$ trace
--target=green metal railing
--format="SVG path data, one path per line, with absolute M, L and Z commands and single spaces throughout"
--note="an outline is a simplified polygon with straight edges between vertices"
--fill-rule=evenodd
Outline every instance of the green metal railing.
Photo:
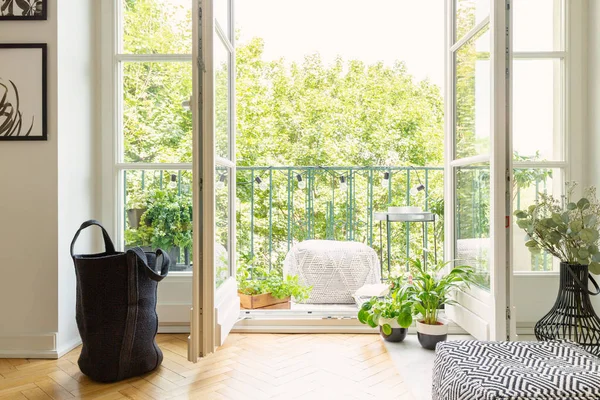
M 373 217 L 374 211 L 385 211 L 389 205 L 404 206 L 419 206 L 425 211 L 430 210 L 430 205 L 443 202 L 443 167 L 331 167 L 307 166 L 303 167 L 237 167 L 237 244 L 240 263 L 245 266 L 260 267 L 266 270 L 281 268 L 286 254 L 295 243 L 310 239 L 321 239 L 363 242 L 378 251 L 380 245 L 378 223 Z M 409 255 L 423 254 L 422 227 L 408 225 L 396 228 L 392 239 L 392 262 L 398 268 L 405 266 Z M 435 232 L 432 225 L 425 228 L 425 237 L 429 248 L 433 248 L 433 240 L 437 238 L 441 256 L 441 228 Z M 414 188 L 421 183 L 425 190 L 415 192 Z

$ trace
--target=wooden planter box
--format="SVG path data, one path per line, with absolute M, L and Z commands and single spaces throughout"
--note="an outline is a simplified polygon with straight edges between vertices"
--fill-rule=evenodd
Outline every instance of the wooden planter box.
M 279 299 L 275 298 L 270 294 L 252 295 L 247 295 L 240 293 L 238 293 L 240 300 L 240 304 L 242 309 L 290 309 L 290 297 Z

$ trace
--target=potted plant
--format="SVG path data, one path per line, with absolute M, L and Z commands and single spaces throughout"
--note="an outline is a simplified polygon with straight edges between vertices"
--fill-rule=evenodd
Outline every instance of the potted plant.
M 382 298 L 373 297 L 362 305 L 358 313 L 358 319 L 361 323 L 366 324 L 374 328 L 379 327 L 380 334 L 386 341 L 395 342 L 400 342 L 404 340 L 406 336 L 408 327 L 412 324 L 412 314 L 411 287 L 407 285 L 400 286 L 396 285 L 392 285 L 390 294 Z
M 307 287 L 300 284 L 297 276 L 286 276 L 285 279 L 279 271 L 272 271 L 268 273 L 259 268 L 248 268 L 240 267 L 237 274 L 238 290 L 241 307 L 245 309 L 290 309 L 291 305 L 290 302 L 293 297 L 296 302 L 302 302 L 308 298 L 312 287 Z M 250 270 L 255 270 L 253 275 L 251 278 Z
M 128 224 L 130 229 L 138 229 L 142 216 L 147 209 L 148 205 L 148 194 L 141 187 L 139 183 L 134 183 L 134 186 L 128 190 L 126 201 L 126 212 Z
M 524 210 L 515 211 L 518 226 L 526 232 L 526 246 L 534 255 L 546 251 L 560 260 L 560 279 L 558 295 L 554 307 L 536 325 L 534 330 L 538 340 L 568 339 L 578 342 L 598 355 L 597 340 L 600 335 L 600 320 L 593 309 L 589 296 L 598 294 L 600 289 L 589 273 L 600 274 L 600 252 L 599 247 L 600 231 L 600 205 L 594 187 L 585 188 L 582 198 L 573 200 L 576 183 L 569 183 L 566 195 L 563 199 L 556 199 L 551 195 L 540 193 L 538 201 Z M 596 291 L 591 293 L 588 288 L 588 278 L 594 284 Z
M 192 211 L 191 196 L 178 194 L 176 190 L 170 190 L 153 190 L 149 196 L 148 208 L 142 217 L 142 225 L 146 224 L 151 227 L 152 231 L 150 239 L 150 245 L 154 248 L 161 248 L 166 250 L 169 254 L 173 264 L 179 263 L 180 251 L 183 249 L 185 253 L 185 264 L 189 265 L 189 252 L 192 246 Z
M 427 269 L 421 263 L 420 258 L 412 261 L 413 272 L 412 281 L 413 288 L 411 292 L 414 313 L 420 316 L 416 322 L 418 340 L 423 348 L 434 350 L 437 343 L 447 339 L 448 327 L 447 322 L 439 319 L 439 311 L 442 305 L 457 304 L 450 296 L 454 291 L 472 283 L 474 278 L 474 270 L 468 266 L 455 266 L 448 273 L 444 273 L 444 269 L 453 261 L 435 264 Z

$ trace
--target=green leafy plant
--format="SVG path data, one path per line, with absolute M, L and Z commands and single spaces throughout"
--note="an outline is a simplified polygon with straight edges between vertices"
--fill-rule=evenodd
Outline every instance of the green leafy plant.
M 142 189 L 140 181 L 134 180 L 132 183 L 132 187 L 127 190 L 126 207 L 128 209 L 147 209 L 149 201 L 149 191 Z
M 374 328 L 380 324 L 380 318 L 396 320 L 399 326 L 403 328 L 408 328 L 412 323 L 412 287 L 404 282 L 402 278 L 394 278 L 390 286 L 390 294 L 382 298 L 373 297 L 362 305 L 358 313 L 358 319 L 361 323 L 366 324 Z M 387 335 L 392 333 L 391 326 L 385 323 L 381 325 L 383 333 Z
M 427 269 L 423 266 L 420 259 L 416 259 L 411 262 L 413 275 L 411 295 L 414 305 L 413 309 L 416 315 L 420 315 L 424 324 L 434 325 L 438 324 L 438 316 L 440 307 L 445 304 L 450 305 L 457 303 L 451 298 L 453 292 L 463 287 L 468 287 L 474 280 L 475 275 L 472 267 L 468 266 L 455 266 L 447 273 L 443 272 L 452 261 L 435 265 L 429 265 Z
M 539 193 L 539 200 L 525 210 L 517 210 L 514 214 L 517 219 L 517 225 L 527 233 L 525 246 L 534 254 L 539 254 L 544 250 L 566 263 L 588 265 L 591 273 L 600 274 L 600 253 L 599 249 L 600 229 L 600 203 L 596 197 L 596 187 L 585 188 L 583 197 L 575 201 L 573 197 L 576 183 L 569 183 L 567 187 L 567 194 L 562 201 L 555 198 L 551 195 L 543 193 Z
M 190 249 L 192 245 L 192 205 L 190 195 L 178 195 L 176 190 L 154 190 L 149 196 L 147 211 L 142 216 L 142 225 L 146 224 L 152 228 L 150 241 L 150 245 L 155 248 L 159 248 L 168 249 L 174 246 L 184 249 Z
M 243 294 L 250 295 L 270 294 L 274 297 L 280 299 L 288 297 L 293 297 L 296 302 L 302 302 L 308 298 L 312 288 L 300 284 L 298 276 L 287 276 L 283 278 L 282 274 L 277 271 L 267 272 L 261 268 L 244 267 L 240 267 L 237 272 L 238 292 Z

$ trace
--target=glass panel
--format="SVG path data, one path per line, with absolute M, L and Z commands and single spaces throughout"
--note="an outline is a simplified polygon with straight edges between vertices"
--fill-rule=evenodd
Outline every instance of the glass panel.
M 513 210 L 525 209 L 537 201 L 540 193 L 544 193 L 551 194 L 557 198 L 562 197 L 564 185 L 563 171 L 559 169 L 531 168 L 514 168 L 513 191 Z M 518 272 L 543 271 L 547 271 L 558 270 L 559 262 L 546 252 L 539 255 L 533 255 L 525 246 L 525 239 L 526 233 L 516 225 L 516 218 L 513 218 L 513 259 L 514 271 Z
M 230 246 L 229 233 L 230 220 L 229 219 L 229 191 L 230 173 L 228 168 L 222 167 L 216 167 L 215 176 L 215 207 L 216 211 L 215 216 L 215 282 L 216 288 L 220 287 L 223 282 L 231 275 L 230 270 L 230 261 L 229 250 Z
M 123 76 L 123 161 L 128 162 L 158 163 L 163 162 L 192 162 L 192 116 L 188 109 L 182 107 L 182 102 L 189 99 L 192 88 L 192 78 L 191 63 L 180 62 L 142 63 L 127 62 L 122 64 Z
M 561 60 L 514 60 L 513 67 L 513 145 L 516 161 L 563 160 L 562 116 L 561 75 Z
M 191 189 L 192 175 L 191 171 L 183 170 L 176 171 L 142 170 L 124 171 L 125 192 L 124 229 L 125 249 L 136 246 L 140 246 L 147 251 L 155 251 L 158 247 L 169 253 L 172 262 L 171 271 L 184 271 L 191 270 L 192 233 L 192 194 Z
M 215 41 L 214 60 L 215 78 L 215 127 L 216 155 L 225 158 L 229 158 L 229 134 L 230 128 L 229 105 L 229 75 L 230 55 L 229 51 L 225 46 L 221 40 L 217 38 Z
M 512 2 L 513 14 L 513 51 L 553 51 L 562 49 L 562 0 L 515 0 Z
M 229 6 L 229 0 L 214 0 L 214 12 L 215 18 L 220 27 L 225 34 L 228 39 L 229 37 L 229 20 L 228 16 Z
M 488 153 L 490 146 L 490 95 L 491 84 L 490 55 L 489 51 L 490 45 L 489 25 L 462 46 L 455 54 L 456 67 L 455 86 L 456 110 L 455 130 L 456 140 L 455 155 L 457 159 Z
M 490 256 L 489 251 L 491 247 L 490 238 L 490 172 L 489 163 L 465 167 L 456 168 L 456 207 L 455 220 L 456 238 L 455 249 L 457 264 L 472 266 L 476 271 L 477 284 L 486 290 L 490 289 Z
M 489 16 L 490 12 L 490 0 L 456 0 L 455 7 L 455 15 L 456 31 L 455 42 L 459 40 L 479 23 Z
M 192 54 L 192 26 L 191 7 L 192 1 L 188 0 L 123 0 L 123 52 L 135 54 Z

